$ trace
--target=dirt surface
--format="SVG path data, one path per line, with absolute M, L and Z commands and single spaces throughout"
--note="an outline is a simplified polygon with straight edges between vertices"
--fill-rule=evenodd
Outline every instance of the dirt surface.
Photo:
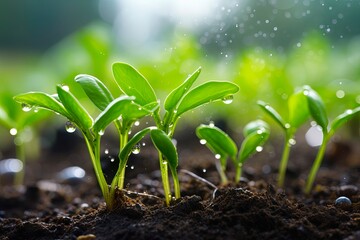
M 171 207 L 166 207 L 163 202 L 160 176 L 157 166 L 156 154 L 150 147 L 139 156 L 135 155 L 129 160 L 127 178 L 127 190 L 117 192 L 119 207 L 112 212 L 107 211 L 96 183 L 81 138 L 78 146 L 76 138 L 73 147 L 65 147 L 76 152 L 62 149 L 50 148 L 44 151 L 42 160 L 27 164 L 27 185 L 19 187 L 5 186 L 1 187 L 0 206 L 0 239 L 150 239 L 347 239 L 360 239 L 360 162 L 357 153 L 358 142 L 337 141 L 330 144 L 312 194 L 307 196 L 302 193 L 305 178 L 316 151 L 301 143 L 293 148 L 288 170 L 285 190 L 276 188 L 277 160 L 281 151 L 281 144 L 268 144 L 262 152 L 245 164 L 242 181 L 238 184 L 219 185 L 219 178 L 214 165 L 214 157 L 202 146 L 192 141 L 184 141 L 188 144 L 179 147 L 180 163 L 179 171 L 182 193 L 182 198 L 172 202 Z M 81 166 L 88 173 L 84 179 L 60 179 L 57 174 L 61 169 L 74 165 Z M 352 201 L 352 205 L 336 205 L 335 200 L 341 196 L 346 196 Z M 233 171 L 229 163 L 229 178 Z M 105 169 L 111 169 L 111 166 L 103 164 Z M 208 181 L 213 184 L 205 183 L 202 179 Z M 104 159 L 110 158 L 104 154 Z M 107 170 L 110 177 L 112 172 Z

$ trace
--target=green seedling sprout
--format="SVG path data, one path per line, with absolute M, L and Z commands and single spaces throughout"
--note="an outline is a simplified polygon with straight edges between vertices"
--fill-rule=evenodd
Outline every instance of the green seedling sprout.
M 358 113 L 360 112 L 360 107 L 356 107 L 355 109 L 350 109 L 339 115 L 330 123 L 329 122 L 323 101 L 322 100 L 318 93 L 309 86 L 305 86 L 303 90 L 303 95 L 306 97 L 309 110 L 312 117 L 317 124 L 321 127 L 323 135 L 323 139 L 316 157 L 309 174 L 307 180 L 305 188 L 305 193 L 309 194 L 311 190 L 316 176 L 324 156 L 326 148 L 328 142 L 334 134 L 337 129 L 339 128 Z
M 295 134 L 297 130 L 308 118 L 309 114 L 307 106 L 305 97 L 301 89 L 292 94 L 289 98 L 287 103 L 288 105 L 288 117 L 287 121 L 272 107 L 267 103 L 260 101 L 257 102 L 261 109 L 281 127 L 285 133 L 285 138 L 284 147 L 280 163 L 278 179 L 278 187 L 283 187 L 284 185 L 286 170 L 288 162 L 289 157 L 290 149 L 296 142 L 294 138 Z
M 225 173 L 227 164 L 227 158 L 231 159 L 236 168 L 235 181 L 237 184 L 240 180 L 242 171 L 242 167 L 245 161 L 253 154 L 257 151 L 261 151 L 263 145 L 269 137 L 270 132 L 268 124 L 260 119 L 249 123 L 245 126 L 243 132 L 244 138 L 239 151 L 235 142 L 230 136 L 223 131 L 212 124 L 210 125 L 201 125 L 196 129 L 196 133 L 200 140 L 200 144 L 205 144 L 215 155 L 219 162 L 216 162 L 217 169 L 220 175 L 222 184 L 224 184 L 228 181 Z
M 143 117 L 150 114 L 158 107 L 156 102 L 148 105 L 145 107 L 134 102 L 135 97 L 131 96 L 123 96 L 113 99 L 111 95 L 106 88 L 100 88 L 92 94 L 93 100 L 101 107 L 102 111 L 95 120 L 93 119 L 72 93 L 69 90 L 67 86 L 57 85 L 57 94 L 51 95 L 40 92 L 30 92 L 13 97 L 16 101 L 27 106 L 46 109 L 54 112 L 67 118 L 66 129 L 69 132 L 74 132 L 77 127 L 83 134 L 91 159 L 98 182 L 108 208 L 111 209 L 114 207 L 114 196 L 116 188 L 120 187 L 123 182 L 124 169 L 126 165 L 123 160 L 120 162 L 118 170 L 109 188 L 108 184 L 105 179 L 101 166 L 100 159 L 100 141 L 103 134 L 108 125 L 114 121 L 122 135 L 121 152 L 123 159 L 127 158 L 130 154 L 133 147 L 146 133 L 154 129 L 152 128 L 146 128 L 134 135 L 129 142 L 127 138 L 128 131 L 134 122 Z M 95 81 L 97 85 L 101 81 Z
M 163 107 L 165 112 L 162 117 L 160 108 L 154 111 L 152 115 L 158 129 L 163 131 L 171 140 L 173 136 L 180 116 L 186 112 L 213 101 L 222 100 L 228 103 L 232 101 L 233 95 L 239 90 L 238 86 L 230 82 L 216 81 L 209 81 L 191 89 L 192 86 L 201 72 L 201 68 L 198 68 L 195 72 L 190 75 L 184 82 L 170 93 L 166 98 Z M 158 100 L 153 88 L 145 77 L 129 64 L 123 63 L 113 63 L 113 69 L 114 77 L 119 87 L 125 94 L 136 98 L 134 101 L 140 105 L 145 105 Z M 175 198 L 180 197 L 179 181 L 175 167 L 179 163 L 170 163 L 169 155 L 159 152 L 159 160 L 166 203 L 169 204 L 171 199 L 170 185 L 168 177 L 168 165 L 170 165 L 170 170 L 173 178 L 174 186 Z M 156 134 L 151 134 L 152 141 Z M 159 151 L 160 145 L 156 145 Z M 174 153 L 170 155 L 176 155 Z

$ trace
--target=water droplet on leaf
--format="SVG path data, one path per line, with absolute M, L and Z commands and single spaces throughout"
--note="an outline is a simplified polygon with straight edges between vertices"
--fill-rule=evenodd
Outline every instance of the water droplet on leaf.
M 231 104 L 233 101 L 233 95 L 229 95 L 225 97 L 221 100 L 226 104 Z
M 139 154 L 140 152 L 140 144 L 135 144 L 132 149 L 132 153 L 135 154 Z
M 216 159 L 220 159 L 221 157 L 221 155 L 220 154 L 216 154 L 215 157 Z
M 204 145 L 208 142 L 204 139 L 201 139 L 200 142 L 200 144 Z
M 28 112 L 31 111 L 32 107 L 31 105 L 24 103 L 21 104 L 22 109 L 24 112 Z
M 17 134 L 18 132 L 16 128 L 11 128 L 10 131 L 9 131 L 12 136 L 18 135 Z
M 68 133 L 72 133 L 75 132 L 76 128 L 75 124 L 73 122 L 69 121 L 68 120 L 65 124 L 65 128 Z
M 263 149 L 263 147 L 261 146 L 257 146 L 256 149 L 257 152 L 261 152 Z
M 288 143 L 291 145 L 295 145 L 296 144 L 296 140 L 294 139 L 289 139 Z

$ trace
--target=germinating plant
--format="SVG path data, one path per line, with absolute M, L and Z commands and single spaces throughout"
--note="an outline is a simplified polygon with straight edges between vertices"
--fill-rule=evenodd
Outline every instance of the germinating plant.
M 227 103 L 231 102 L 235 93 L 239 90 L 238 86 L 230 82 L 218 81 L 208 81 L 196 87 L 192 88 L 193 84 L 197 80 L 202 68 L 198 68 L 195 72 L 189 75 L 187 79 L 167 96 L 164 102 L 163 109 L 159 108 L 152 112 L 153 117 L 157 128 L 163 131 L 169 138 L 173 137 L 178 121 L 182 115 L 186 112 L 194 109 L 205 104 L 219 100 L 222 100 Z M 145 106 L 153 102 L 159 101 L 154 90 L 146 78 L 133 67 L 125 63 L 113 63 L 113 69 L 114 77 L 120 89 L 127 95 L 134 96 L 137 104 Z M 180 198 L 180 191 L 179 180 L 177 174 L 177 167 L 178 163 L 171 163 L 166 155 L 163 154 L 166 149 L 159 151 L 159 159 L 163 185 L 165 195 L 166 203 L 169 204 L 171 197 L 170 185 L 168 175 L 168 165 L 172 175 L 174 186 L 175 198 Z M 158 151 L 163 146 L 157 145 Z M 161 115 L 161 110 L 165 113 Z M 153 136 L 151 136 L 153 141 Z
M 228 180 L 225 173 L 226 171 L 227 161 L 229 157 L 235 166 L 236 170 L 235 179 L 236 184 L 240 181 L 242 171 L 242 167 L 245 161 L 253 154 L 257 151 L 261 151 L 263 145 L 269 137 L 270 132 L 268 124 L 260 119 L 249 123 L 244 127 L 243 132 L 244 138 L 239 151 L 235 142 L 231 137 L 219 128 L 212 124 L 208 125 L 201 125 L 196 129 L 196 133 L 200 140 L 200 144 L 204 144 L 215 154 L 215 158 L 219 159 L 219 162 L 216 162 L 216 166 L 223 184 L 227 182 Z
M 287 102 L 288 108 L 288 116 L 286 120 L 271 106 L 267 103 L 260 101 L 257 102 L 261 109 L 282 128 L 285 134 L 285 138 L 284 147 L 282 155 L 280 162 L 278 178 L 278 186 L 283 187 L 285 179 L 286 170 L 288 162 L 289 157 L 290 149 L 296 142 L 294 138 L 296 132 L 299 127 L 308 119 L 309 113 L 306 102 L 306 99 L 303 93 L 303 89 L 300 89 L 292 94 L 289 98 Z
M 315 178 L 320 166 L 325 153 L 327 143 L 331 138 L 339 127 L 340 127 L 356 114 L 360 112 L 360 106 L 354 109 L 350 109 L 339 115 L 330 123 L 329 122 L 323 101 L 322 100 L 318 93 L 309 86 L 304 86 L 303 93 L 307 100 L 307 104 L 311 115 L 315 122 L 321 127 L 323 135 L 323 139 L 319 149 L 315 160 L 312 166 L 309 174 L 307 180 L 305 188 L 305 193 L 309 194 L 312 188 Z

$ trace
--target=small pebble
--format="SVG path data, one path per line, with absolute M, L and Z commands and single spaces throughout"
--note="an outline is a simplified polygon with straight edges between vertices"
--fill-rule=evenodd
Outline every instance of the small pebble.
M 86 235 L 82 235 L 77 237 L 77 240 L 92 240 L 96 239 L 96 236 L 92 234 L 88 234 Z
M 344 207 L 348 207 L 351 206 L 352 203 L 350 199 L 344 196 L 342 196 L 338 198 L 335 201 L 335 206 L 342 207 L 340 208 Z

